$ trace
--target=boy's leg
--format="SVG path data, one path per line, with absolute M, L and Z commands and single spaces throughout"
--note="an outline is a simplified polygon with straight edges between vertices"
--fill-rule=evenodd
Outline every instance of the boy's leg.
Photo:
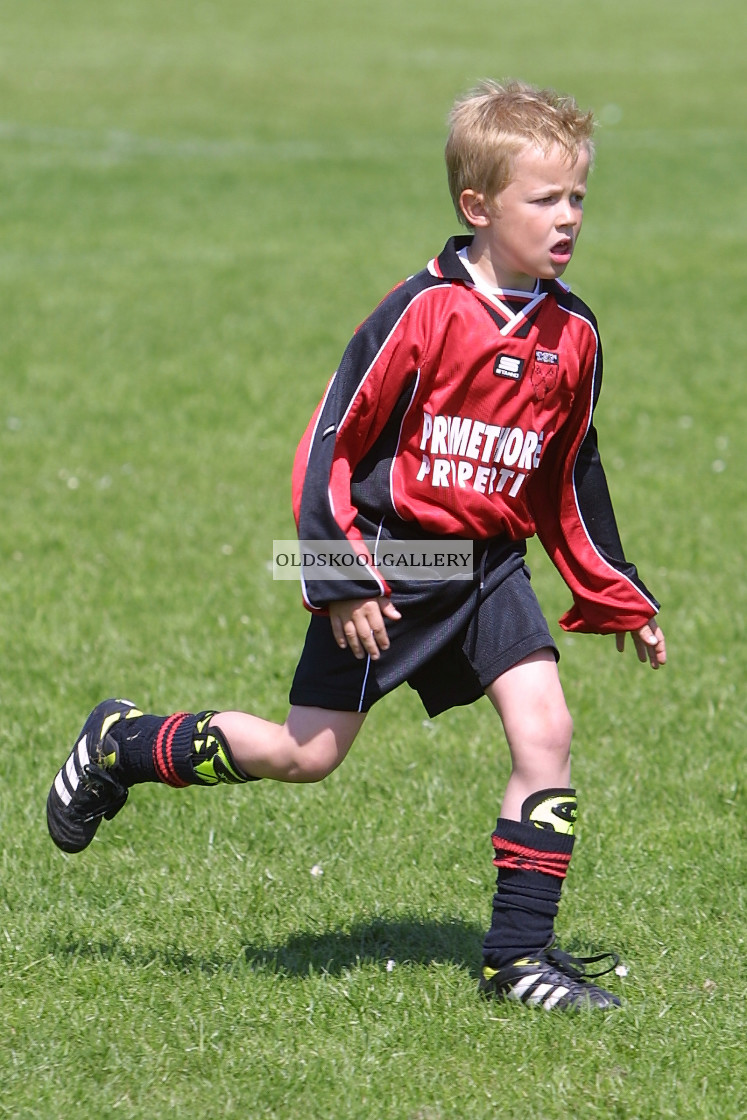
M 512 769 L 494 834 L 494 863 L 498 870 L 491 928 L 485 938 L 482 988 L 488 994 L 548 1007 L 609 1006 L 619 1003 L 616 997 L 584 979 L 582 963 L 551 949 L 563 882 L 572 856 L 577 805 L 575 792 L 570 786 L 570 753 L 572 721 L 565 702 L 553 650 L 541 649 L 502 674 L 485 690 L 502 720 L 512 758 Z
M 501 818 L 522 821 L 522 806 L 528 797 L 543 789 L 569 787 L 571 763 L 570 755 L 573 725 L 565 700 L 554 654 L 550 649 L 540 649 L 509 669 L 488 686 L 486 693 L 501 718 L 511 755 L 512 767 L 501 807 Z
M 68 852 L 79 852 L 89 845 L 102 818 L 110 819 L 124 806 L 130 786 L 144 782 L 158 782 L 177 787 L 195 784 L 241 783 L 266 777 L 289 782 L 312 782 L 321 780 L 343 761 L 366 716 L 362 713 L 293 706 L 284 724 L 277 724 L 243 712 L 178 713 L 165 717 L 144 714 L 128 701 L 111 700 L 102 702 L 90 714 L 68 758 L 56 776 L 47 799 L 47 816 L 50 835 L 57 846 Z
M 293 705 L 284 724 L 279 725 L 246 713 L 231 711 L 217 713 L 211 720 L 210 728 L 219 730 L 230 745 L 232 755 L 238 767 L 246 774 L 256 779 L 267 778 L 290 783 L 309 783 L 321 780 L 339 766 L 345 758 L 365 719 L 365 713 Z
M 498 882 L 493 907 L 493 922 L 484 944 L 485 959 L 492 965 L 503 965 L 522 956 L 542 950 L 552 941 L 562 884 L 571 856 L 573 845 L 573 820 L 558 820 L 558 830 L 544 820 L 540 827 L 530 819 L 534 797 L 543 791 L 564 791 L 566 804 L 575 808 L 574 791 L 570 789 L 570 752 L 572 725 L 560 684 L 555 658 L 550 650 L 538 650 L 500 676 L 485 691 L 501 718 L 511 754 L 512 767 L 493 839 L 495 864 L 498 869 Z

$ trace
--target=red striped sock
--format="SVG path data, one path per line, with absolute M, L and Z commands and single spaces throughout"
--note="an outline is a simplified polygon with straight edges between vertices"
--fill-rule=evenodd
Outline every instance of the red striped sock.
M 191 745 L 195 717 L 187 713 L 176 713 L 166 718 L 158 731 L 153 744 L 153 763 L 158 780 L 175 788 L 185 787 L 191 783 L 185 778 L 182 757 L 185 732 Z

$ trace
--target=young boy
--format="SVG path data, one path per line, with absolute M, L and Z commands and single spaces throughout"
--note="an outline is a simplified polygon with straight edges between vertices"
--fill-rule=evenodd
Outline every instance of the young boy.
M 502 721 L 513 765 L 492 839 L 497 878 L 491 926 L 485 938 L 481 991 L 545 1008 L 613 1007 L 620 999 L 589 981 L 584 961 L 553 949 L 555 916 L 573 847 L 577 802 L 570 776 L 571 721 L 557 673 L 558 652 L 531 587 L 524 561 L 526 539 L 536 533 L 572 592 L 573 604 L 560 623 L 568 631 L 615 633 L 620 652 L 630 631 L 639 657 L 656 669 L 666 661 L 665 639 L 654 618 L 659 607 L 623 554 L 597 445 L 593 414 L 600 390 L 602 359 L 595 318 L 559 279 L 572 257 L 579 232 L 591 158 L 593 121 L 571 99 L 523 84 L 486 82 L 453 106 L 446 152 L 449 184 L 458 217 L 471 233 L 449 241 L 440 256 L 390 293 L 354 335 L 299 447 L 294 468 L 294 510 L 301 541 L 332 541 L 359 560 L 348 580 L 319 578 L 311 565 L 302 572 L 303 595 L 312 616 L 290 694 L 290 713 L 282 726 L 239 711 L 145 715 L 127 701 L 107 700 L 95 707 L 48 794 L 48 825 L 54 843 L 71 853 L 88 846 L 102 818 L 111 819 L 124 805 L 130 785 L 151 780 L 174 786 L 273 779 L 286 782 L 320 781 L 343 761 L 374 702 L 405 680 L 418 691 L 430 716 L 487 695 Z M 474 540 L 474 572 L 468 581 L 385 580 L 364 541 L 418 540 Z

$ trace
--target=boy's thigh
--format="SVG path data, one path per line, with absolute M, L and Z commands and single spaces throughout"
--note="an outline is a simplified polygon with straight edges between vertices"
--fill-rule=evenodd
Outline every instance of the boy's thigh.
M 351 713 L 365 711 L 368 705 L 364 703 L 367 679 L 370 669 L 368 658 L 357 660 L 348 648 L 342 649 L 337 644 L 328 618 L 315 615 L 310 620 L 302 652 L 292 682 L 289 699 L 294 709 L 319 708 Z
M 342 756 L 346 754 L 356 737 L 365 719 L 366 713 L 342 709 L 333 709 L 326 707 L 292 704 L 283 728 L 297 746 L 304 747 L 311 743 L 326 741 Z
M 548 650 L 556 664 L 559 659 L 559 652 L 550 632 L 547 621 L 533 589 L 528 568 L 524 566 L 508 576 L 485 600 L 470 624 L 462 647 L 481 684 L 483 691 L 494 681 L 509 670 L 540 650 Z
M 436 715 L 452 707 L 475 702 L 494 679 L 538 649 L 550 649 L 556 658 L 558 653 L 531 585 L 529 572 L 522 560 L 511 559 L 488 574 L 484 591 L 468 588 L 466 594 L 444 587 L 421 592 L 420 596 L 395 599 L 403 615 L 399 622 L 386 622 L 392 644 L 376 662 L 355 658 L 349 649 L 341 649 L 334 638 L 328 617 L 312 616 L 290 692 L 290 704 L 364 713 L 385 694 L 405 682 L 417 691 L 429 715 Z
M 497 678 L 538 651 L 543 650 L 556 662 L 559 654 L 532 586 L 528 569 L 522 566 L 508 575 L 479 603 L 470 621 L 457 638 L 451 642 L 410 678 L 409 682 L 418 692 L 429 714 L 436 715 L 452 707 L 471 703 L 480 698 Z

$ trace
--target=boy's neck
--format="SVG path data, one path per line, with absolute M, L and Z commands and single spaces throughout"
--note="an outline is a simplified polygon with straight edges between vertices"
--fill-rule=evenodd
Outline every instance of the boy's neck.
M 520 279 L 516 278 L 509 279 L 501 276 L 494 266 L 493 262 L 487 247 L 480 244 L 480 238 L 476 235 L 470 245 L 459 253 L 478 286 L 489 291 L 508 292 L 522 292 L 530 294 L 537 290 L 538 279 L 529 277 Z

